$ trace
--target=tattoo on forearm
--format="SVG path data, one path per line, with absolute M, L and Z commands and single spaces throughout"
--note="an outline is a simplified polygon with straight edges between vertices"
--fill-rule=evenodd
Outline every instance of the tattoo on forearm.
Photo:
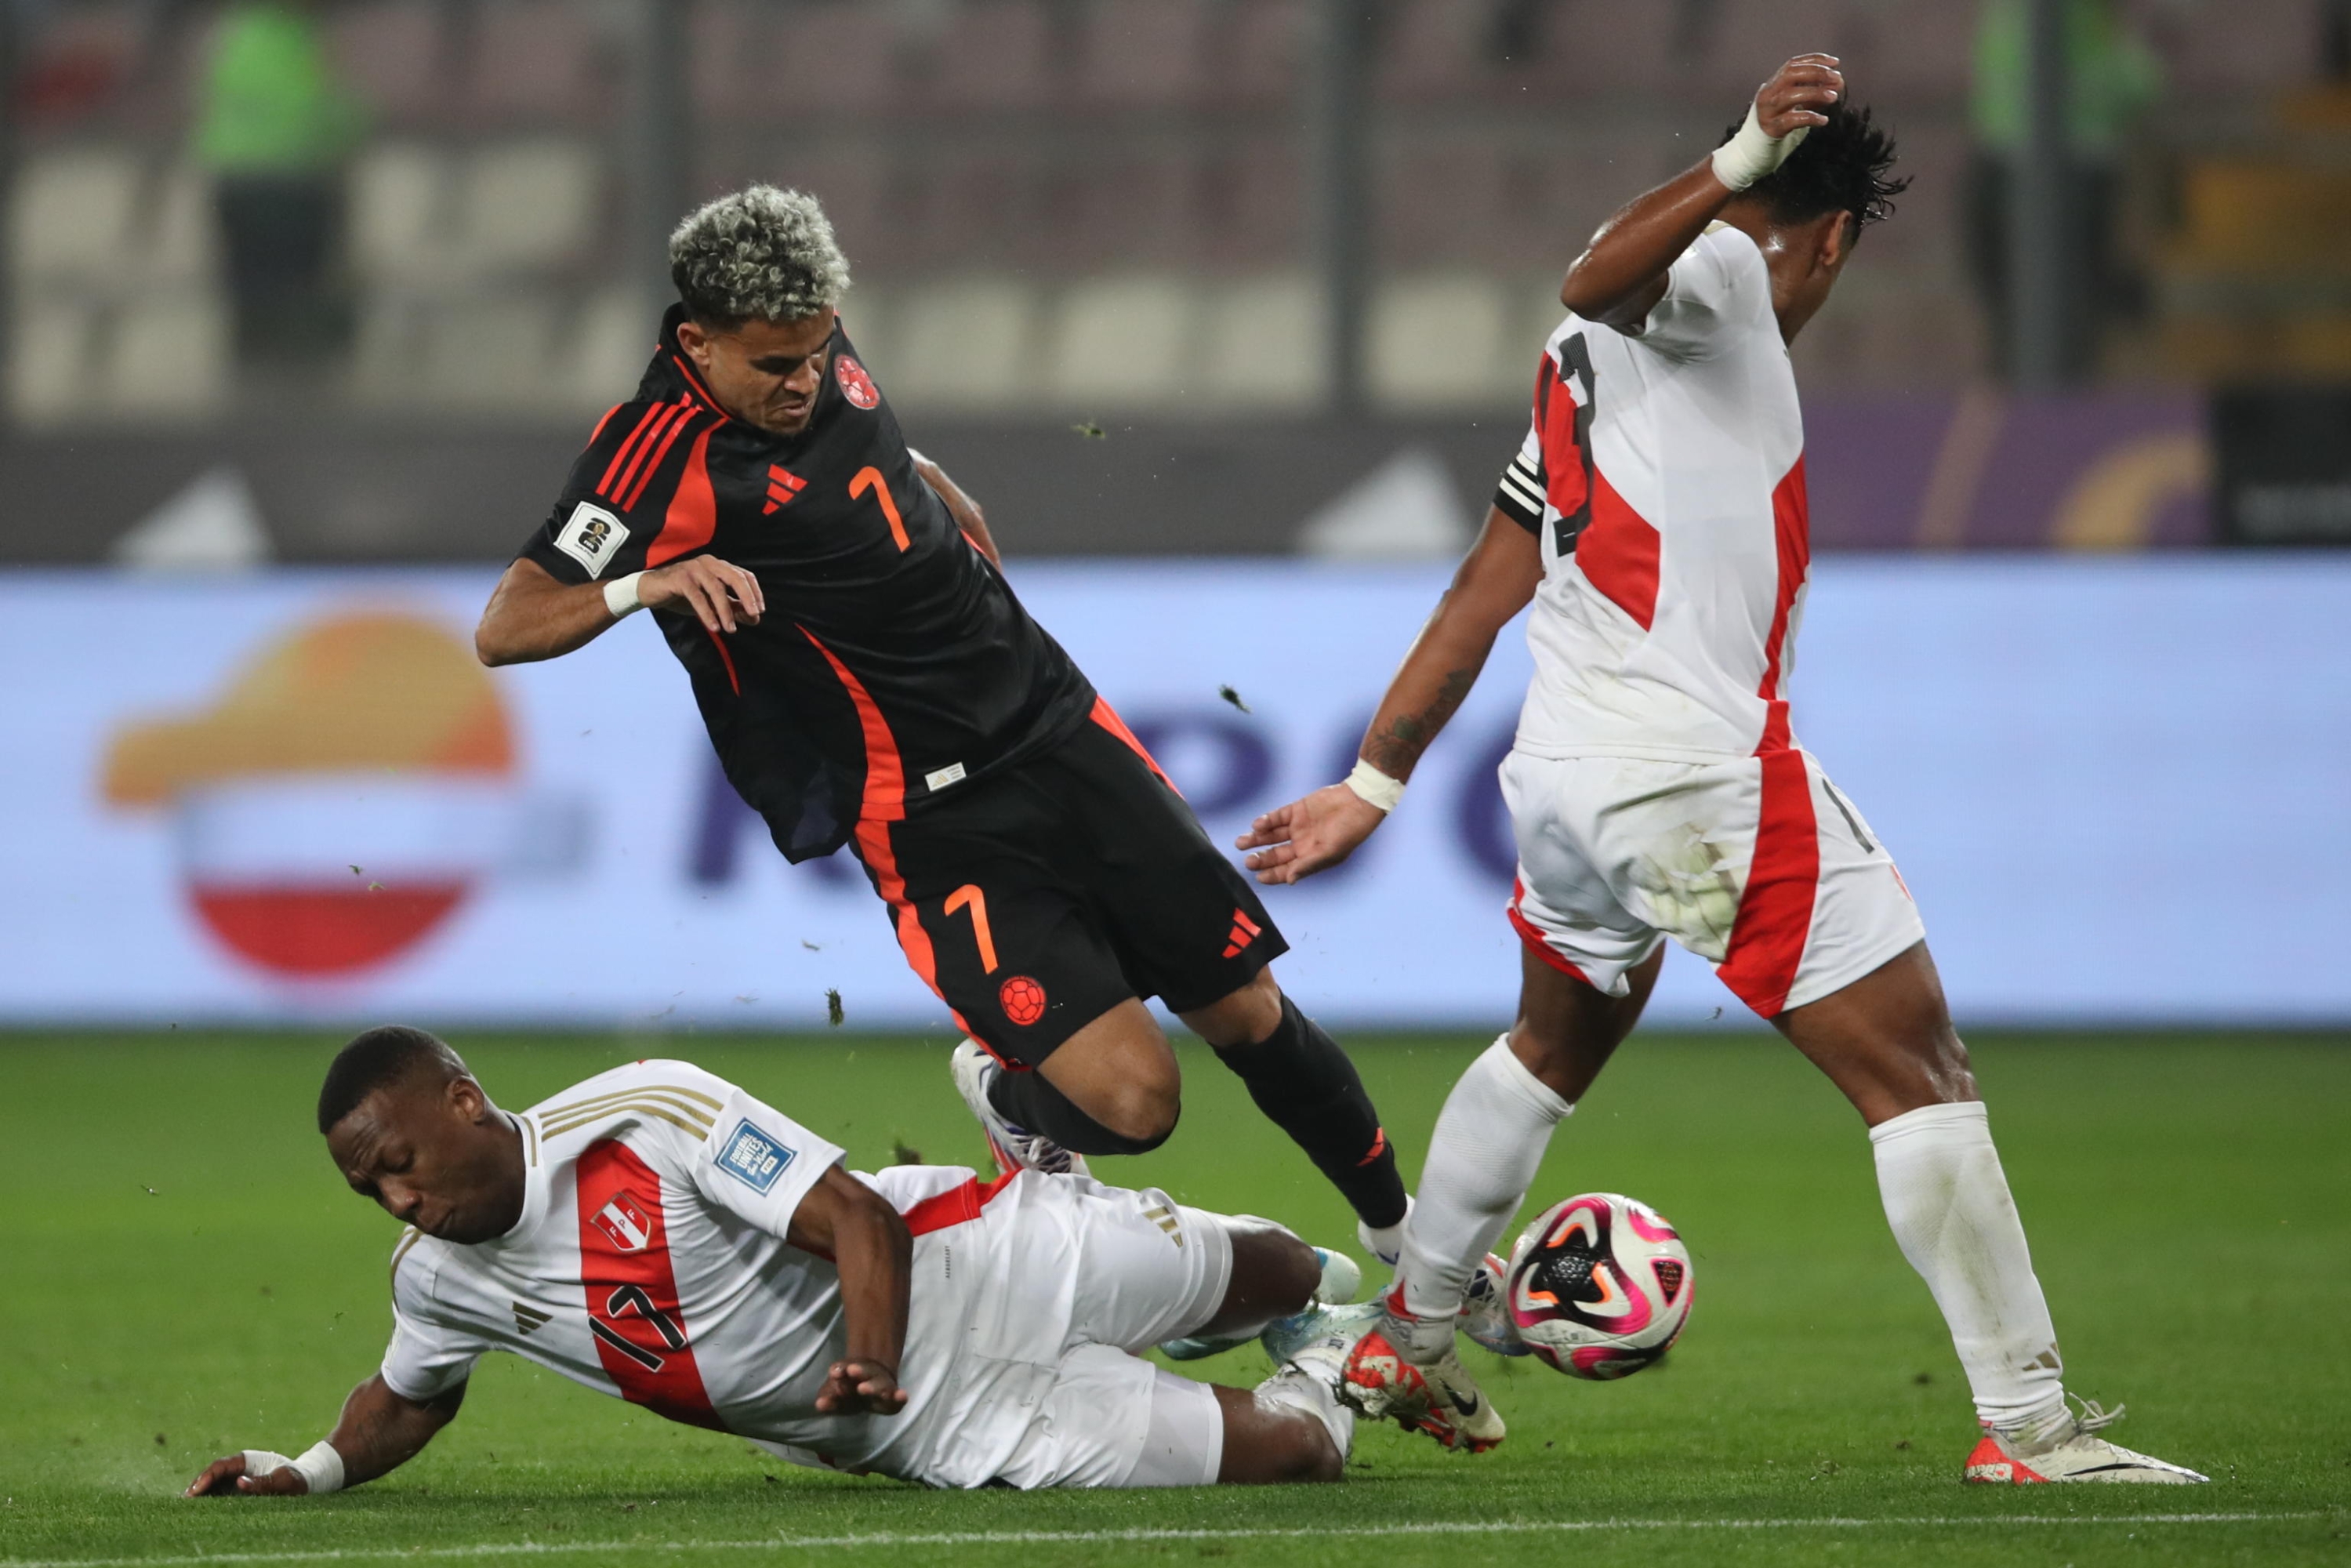
M 1377 768 L 1395 778 L 1406 778 L 1426 747 L 1466 699 L 1479 672 L 1478 666 L 1454 670 L 1446 676 L 1437 695 L 1420 713 L 1396 716 L 1384 732 L 1376 730 L 1367 737 L 1362 753 Z

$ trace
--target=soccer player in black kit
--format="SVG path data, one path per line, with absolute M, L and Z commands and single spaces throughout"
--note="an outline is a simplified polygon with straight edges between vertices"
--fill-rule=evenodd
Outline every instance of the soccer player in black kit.
M 1141 998 L 1157 995 L 1243 1080 L 1258 1106 L 1298 1144 L 1357 1210 L 1365 1247 L 1392 1263 L 1408 1200 L 1372 1103 L 1345 1052 L 1280 992 L 1267 967 L 1287 946 L 1248 881 L 1212 845 L 1180 796 L 1065 652 L 1032 620 L 1004 580 L 979 508 L 909 444 L 836 316 L 849 272 L 818 203 L 799 193 L 753 186 L 697 211 L 672 236 L 673 276 L 680 293 L 635 398 L 605 416 L 549 518 L 500 580 L 475 636 L 485 664 L 541 660 L 574 651 L 641 606 L 651 610 L 691 684 L 725 772 L 795 862 L 852 846 L 886 905 L 907 959 L 971 1038 L 956 1050 L 956 1079 L 1007 1166 L 1071 1169 L 1083 1155 L 1143 1153 L 1168 1137 L 1179 1110 L 1178 1062 Z

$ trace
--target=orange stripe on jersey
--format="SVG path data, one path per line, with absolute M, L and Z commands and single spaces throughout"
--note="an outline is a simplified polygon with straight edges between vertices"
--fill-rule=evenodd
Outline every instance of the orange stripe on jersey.
M 741 685 L 737 668 L 724 640 L 719 634 L 705 628 L 706 632 L 719 654 L 734 695 L 739 697 L 741 694 Z
M 872 874 L 878 894 L 893 910 L 900 946 L 914 971 L 943 1002 L 946 999 L 937 980 L 935 950 L 906 891 L 904 880 L 896 862 L 888 825 L 905 817 L 904 760 L 883 716 L 864 685 L 822 641 L 802 625 L 800 631 L 824 657 L 850 697 L 860 722 L 866 757 L 864 789 L 853 839 L 859 856 Z M 975 1031 L 951 1007 L 956 1024 L 967 1035 Z
M 635 483 L 637 476 L 664 430 L 692 416 L 691 405 L 682 402 L 673 405 L 664 405 L 660 419 L 643 434 L 638 444 L 636 453 L 620 476 L 617 485 L 606 492 L 609 498 L 620 502 Z
M 648 547 L 646 563 L 649 570 L 708 545 L 714 536 L 716 519 L 715 497 L 707 468 L 707 447 L 715 427 L 705 430 L 693 446 L 668 507 L 662 530 Z
M 592 447 L 596 441 L 600 439 L 611 420 L 626 404 L 615 404 L 601 418 L 592 431 L 589 446 Z
M 648 429 L 664 416 L 669 404 L 654 404 L 642 415 L 637 424 L 617 452 L 597 486 L 597 493 L 609 498 L 612 493 L 616 478 Z
M 673 353 L 672 358 L 676 368 L 686 383 L 692 395 L 697 398 L 712 412 L 725 413 L 705 386 L 685 357 Z
M 592 1145 L 579 1157 L 577 1176 L 580 1275 L 587 1311 L 600 1361 L 626 1398 L 672 1420 L 724 1431 L 702 1381 L 679 1299 L 664 1212 L 663 1183 L 657 1174 L 623 1143 L 606 1141 Z
M 672 425 L 663 437 L 633 487 L 622 502 L 623 510 L 634 507 L 652 483 L 672 447 L 697 416 L 690 413 Z
M 1092 721 L 1119 738 L 1144 761 L 1154 774 L 1168 788 L 1181 797 L 1181 792 L 1104 698 L 1098 696 L 1090 716 Z

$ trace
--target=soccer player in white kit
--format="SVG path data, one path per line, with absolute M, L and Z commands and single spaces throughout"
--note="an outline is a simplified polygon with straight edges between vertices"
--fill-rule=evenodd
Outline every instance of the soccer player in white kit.
M 1027 1170 L 985 1184 L 965 1168 L 912 1166 L 852 1176 L 840 1149 L 732 1084 L 681 1061 L 643 1061 L 598 1075 L 518 1115 L 499 1110 L 447 1045 L 420 1030 L 369 1030 L 339 1054 L 321 1093 L 319 1124 L 347 1182 L 408 1225 L 392 1259 L 394 1328 L 379 1373 L 353 1390 L 331 1435 L 297 1459 L 257 1448 L 214 1461 L 187 1495 L 321 1493 L 379 1477 L 412 1458 L 458 1412 L 473 1365 L 487 1351 L 505 1350 L 670 1419 L 736 1434 L 793 1463 L 893 1476 L 935 1487 L 1137 1487 L 1339 1479 L 1363 1395 L 1350 1390 L 1348 1359 L 1378 1310 L 1307 1313 L 1325 1279 L 1325 1260 L 1277 1225 L 1186 1208 L 1165 1195 Z M 1179 1335 L 1249 1335 L 1280 1320 L 1289 1329 L 1284 1366 L 1253 1391 L 1194 1383 L 1152 1365 L 1136 1353 Z
M 1519 1021 L 1464 1075 L 1443 1108 L 1405 1237 L 1383 1333 L 1408 1361 L 1463 1379 L 1453 1354 L 1456 1312 L 1531 1181 L 1552 1134 L 1639 1018 L 1670 936 L 1833 1078 L 1868 1124 L 1887 1219 L 1949 1322 L 1984 1432 L 1962 1469 L 1969 1481 L 2195 1481 L 2204 1477 L 2115 1446 L 2097 1433 L 2121 1412 L 2069 1408 L 2055 1336 L 1962 1044 L 1952 1028 L 1912 898 L 1876 835 L 1792 734 L 1787 693 L 1810 554 L 1801 414 L 1787 345 L 1825 300 L 1865 225 L 1890 214 L 1892 141 L 1848 103 L 1835 58 L 1804 54 L 1780 68 L 1718 152 L 1613 215 L 1569 270 L 1560 296 L 1571 313 L 1546 343 L 1530 434 L 1503 476 L 1480 538 L 1389 686 L 1351 778 L 1260 818 L 1239 842 L 1263 882 L 1289 883 L 1345 859 L 1396 806 L 1415 762 L 1470 688 L 1501 626 L 1530 602 L 1535 674 L 1501 778 L 1520 862 L 1507 916 L 1524 944 Z M 1499 1440 L 1500 1421 L 1460 1424 L 1465 1447 Z

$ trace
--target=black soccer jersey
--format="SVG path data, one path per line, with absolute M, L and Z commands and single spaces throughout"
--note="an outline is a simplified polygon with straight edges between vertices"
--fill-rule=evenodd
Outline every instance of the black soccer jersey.
M 684 307 L 673 307 L 636 398 L 608 413 L 578 462 L 554 511 L 520 552 L 567 583 L 608 580 L 705 551 L 756 574 L 767 599 L 761 622 L 713 636 L 691 614 L 655 617 L 684 666 L 728 779 L 768 823 L 779 849 L 794 862 L 831 853 L 861 820 L 894 820 L 987 775 L 1043 753 L 1085 721 L 1097 698 L 1084 674 L 1032 618 L 916 471 L 896 419 L 838 325 L 830 342 L 825 379 L 809 424 L 798 436 L 777 436 L 720 410 L 675 340 Z

